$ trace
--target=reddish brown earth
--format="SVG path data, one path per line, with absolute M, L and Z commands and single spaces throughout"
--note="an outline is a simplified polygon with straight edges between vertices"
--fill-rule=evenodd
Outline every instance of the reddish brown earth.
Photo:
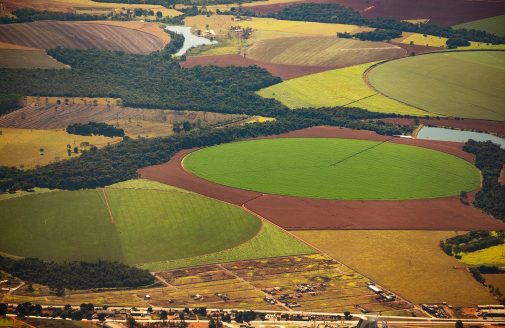
M 505 185 L 505 164 L 502 168 L 502 169 L 500 173 L 499 182 L 501 186 Z
M 391 42 L 391 44 L 393 44 L 402 48 L 406 51 L 407 55 L 409 55 L 413 53 L 416 54 L 421 54 L 436 51 L 442 50 L 443 48 L 438 47 L 434 47 L 419 45 L 414 45 L 399 43 L 395 42 Z
M 443 26 L 450 26 L 471 21 L 499 15 L 505 14 L 505 1 L 501 0 L 425 0 L 417 0 L 307 0 L 302 2 L 317 3 L 337 3 L 354 9 L 360 12 L 363 16 L 368 18 L 381 17 L 389 17 L 399 19 L 430 19 L 430 23 Z M 260 13 L 270 13 L 275 12 L 295 2 L 282 4 L 251 6 L 247 8 Z
M 477 209 L 462 203 L 458 197 L 420 200 L 388 201 L 352 201 L 326 200 L 270 195 L 223 186 L 203 179 L 188 173 L 182 166 L 183 157 L 196 149 L 181 151 L 165 164 L 148 167 L 138 170 L 142 177 L 196 192 L 206 196 L 241 206 L 287 229 L 387 229 L 410 230 L 462 230 L 485 229 L 505 229 L 505 224 L 482 213 Z M 369 131 L 361 131 L 331 127 L 313 127 L 271 137 L 269 138 L 288 137 L 323 137 L 374 140 L 384 140 L 388 138 Z M 391 142 L 419 146 L 446 152 L 473 162 L 473 156 L 463 151 L 461 143 L 428 141 L 424 141 L 400 138 L 395 138 Z
M 446 127 L 453 128 L 468 130 L 472 130 L 482 132 L 486 132 L 490 133 L 495 134 L 501 137 L 505 137 L 505 122 L 483 120 L 467 119 L 455 119 L 451 118 L 431 119 L 423 119 L 419 119 L 419 123 L 430 126 Z M 383 120 L 384 122 L 397 124 L 404 125 L 412 126 L 416 125 L 415 120 L 407 118 L 388 118 Z
M 317 66 L 305 66 L 293 65 L 277 64 L 259 61 L 244 57 L 237 54 L 235 55 L 225 55 L 205 56 L 189 57 L 185 62 L 181 63 L 182 67 L 188 68 L 200 65 L 203 66 L 209 66 L 213 65 L 222 67 L 231 66 L 252 66 L 256 65 L 265 69 L 273 75 L 285 80 L 316 73 L 339 67 Z

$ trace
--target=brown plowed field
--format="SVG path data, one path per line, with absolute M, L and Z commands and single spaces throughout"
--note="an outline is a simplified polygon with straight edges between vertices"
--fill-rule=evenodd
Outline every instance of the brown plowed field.
M 359 11 L 364 16 L 369 18 L 378 17 L 390 17 L 403 20 L 406 19 L 430 19 L 430 23 L 443 26 L 450 26 L 466 22 L 494 16 L 505 14 L 505 1 L 499 0 L 483 0 L 479 1 L 463 0 L 387 0 L 306 0 L 301 2 L 320 3 L 336 3 L 341 4 Z M 262 5 L 247 7 L 249 9 L 259 13 L 270 13 L 275 12 L 291 4 L 289 3 L 282 4 Z
M 458 197 L 452 197 L 436 199 L 397 201 L 350 201 L 324 200 L 261 194 L 220 185 L 195 176 L 185 171 L 182 166 L 182 159 L 193 150 L 184 150 L 175 155 L 169 162 L 161 165 L 147 167 L 139 170 L 140 175 L 144 178 L 155 180 L 199 193 L 206 196 L 242 206 L 287 229 L 393 229 L 414 230 L 462 230 L 485 229 L 504 229 L 505 225 L 474 208 L 462 204 Z M 269 138 L 288 137 L 326 137 L 374 140 L 384 140 L 388 138 L 369 131 L 357 131 L 348 129 L 329 127 L 315 127 L 300 130 L 277 136 L 273 136 Z M 429 148 L 449 153 L 470 161 L 474 160 L 473 156 L 463 151 L 461 143 L 425 141 L 397 138 L 393 142 Z
M 498 135 L 498 136 L 505 137 L 505 122 L 483 120 L 467 119 L 454 119 L 450 118 L 432 119 L 423 119 L 419 119 L 419 123 L 430 126 L 445 127 L 461 129 L 468 130 L 475 130 L 481 132 L 486 132 Z M 384 122 L 398 124 L 403 125 L 412 126 L 416 125 L 414 119 L 402 118 L 388 118 L 383 120 Z
M 186 68 L 197 66 L 209 66 L 213 65 L 222 67 L 231 66 L 252 66 L 256 65 L 265 69 L 273 75 L 285 80 L 321 72 L 338 67 L 314 66 L 305 66 L 295 65 L 277 64 L 258 61 L 238 55 L 217 55 L 213 56 L 204 56 L 190 57 L 180 65 Z
M 42 49 L 49 49 L 58 47 L 70 48 L 87 49 L 94 48 L 102 50 L 117 51 L 122 51 L 130 53 L 141 53 L 145 54 L 162 49 L 166 42 L 151 34 L 133 29 L 110 25 L 75 22 L 37 21 L 39 22 L 15 24 L 5 24 L 0 26 L 0 42 L 10 43 L 30 47 Z

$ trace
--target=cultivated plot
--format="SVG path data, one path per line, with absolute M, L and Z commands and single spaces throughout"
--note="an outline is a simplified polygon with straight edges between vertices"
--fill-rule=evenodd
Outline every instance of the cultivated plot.
M 55 191 L 2 200 L 0 204 L 1 211 L 0 220 L 7 236 L 0 241 L 0 250 L 13 255 L 38 257 L 45 260 L 66 261 L 71 260 L 94 261 L 101 259 L 112 260 L 156 270 L 238 260 L 314 253 L 313 249 L 274 226 L 257 218 L 238 207 L 169 186 L 150 181 L 134 180 L 113 185 L 104 189 L 72 191 Z
M 262 89 L 256 93 L 263 97 L 276 99 L 290 108 L 316 107 L 314 108 L 340 106 L 359 107 L 370 111 L 421 116 L 430 115 L 428 113 L 384 96 L 368 86 L 365 80 L 364 75 L 368 69 L 377 63 L 368 63 L 304 76 L 287 81 Z
M 361 41 L 349 39 L 340 39 L 333 37 L 292 37 L 288 38 L 283 38 L 264 40 L 255 43 L 246 50 L 247 57 L 257 60 L 281 64 L 300 65 L 342 67 L 377 61 L 378 60 L 395 58 L 403 56 L 406 52 L 401 48 L 390 44 L 379 42 Z
M 472 277 L 465 267 L 460 264 L 456 259 L 445 254 L 441 249 L 439 245 L 440 240 L 453 236 L 454 232 L 419 231 L 357 230 L 351 231 L 299 231 L 294 234 L 311 243 L 325 252 L 373 280 L 379 282 L 385 287 L 414 303 L 436 303 L 447 302 L 454 306 L 473 306 L 479 304 L 493 304 L 497 301 L 487 290 Z
M 122 51 L 130 53 L 140 53 L 145 54 L 162 49 L 166 43 L 161 39 L 154 35 L 137 30 L 118 26 L 77 22 L 45 21 L 38 21 L 38 22 L 14 24 L 5 24 L 0 27 L 0 41 L 10 43 L 41 49 L 49 49 L 59 47 L 68 48 L 89 49 L 93 48 L 102 50 L 115 51 Z
M 505 121 L 505 96 L 502 89 L 505 78 L 505 52 L 483 52 L 464 52 L 432 54 L 405 58 L 378 65 L 369 72 L 368 77 L 372 86 L 382 93 L 390 97 L 433 113 L 448 116 Z
M 433 198 L 457 195 L 462 191 L 470 191 L 478 187 L 480 180 L 479 171 L 471 164 L 457 157 L 427 149 L 384 142 L 344 139 L 309 139 L 283 138 L 232 143 L 203 149 L 193 153 L 184 160 L 184 166 L 191 172 L 203 178 L 228 186 L 271 194 L 330 199 L 412 199 Z

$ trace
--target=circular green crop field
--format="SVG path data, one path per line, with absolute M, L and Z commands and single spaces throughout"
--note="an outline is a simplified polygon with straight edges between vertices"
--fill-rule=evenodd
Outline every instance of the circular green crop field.
M 470 191 L 476 189 L 480 182 L 480 173 L 472 164 L 460 158 L 444 153 L 423 148 L 390 143 L 371 141 L 344 139 L 307 138 L 280 138 L 231 143 L 207 148 L 191 153 L 184 161 L 185 168 L 196 175 L 223 185 L 266 193 L 285 195 L 329 199 L 366 200 L 382 199 L 391 200 L 432 198 L 457 195 L 462 191 Z
M 409 57 L 384 63 L 373 68 L 368 74 L 368 78 L 373 87 L 382 93 L 392 98 L 436 114 L 468 118 L 505 121 L 505 94 L 503 90 L 505 78 L 505 52 L 499 51 L 473 51 L 471 52 L 461 52 L 439 53 Z
M 2 228 L 2 236 L 0 240 L 0 252 L 26 257 L 33 257 L 61 262 L 79 260 L 84 261 L 111 260 L 133 265 L 137 265 L 195 257 L 232 248 L 247 242 L 259 232 L 262 224 L 259 219 L 237 207 L 189 192 L 154 190 L 108 188 L 102 190 L 55 191 L 10 199 L 0 200 L 0 224 Z

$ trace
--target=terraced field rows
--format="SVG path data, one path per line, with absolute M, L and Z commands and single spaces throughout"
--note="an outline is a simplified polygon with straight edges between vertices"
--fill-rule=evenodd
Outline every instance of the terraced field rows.
M 49 49 L 57 47 L 87 49 L 94 48 L 102 50 L 118 51 L 122 51 L 130 53 L 141 53 L 145 54 L 162 49 L 165 43 L 160 39 L 148 33 L 122 27 L 99 24 L 72 22 L 44 21 L 39 22 L 16 24 L 7 24 L 0 26 L 0 41 L 10 43 L 42 49 Z

